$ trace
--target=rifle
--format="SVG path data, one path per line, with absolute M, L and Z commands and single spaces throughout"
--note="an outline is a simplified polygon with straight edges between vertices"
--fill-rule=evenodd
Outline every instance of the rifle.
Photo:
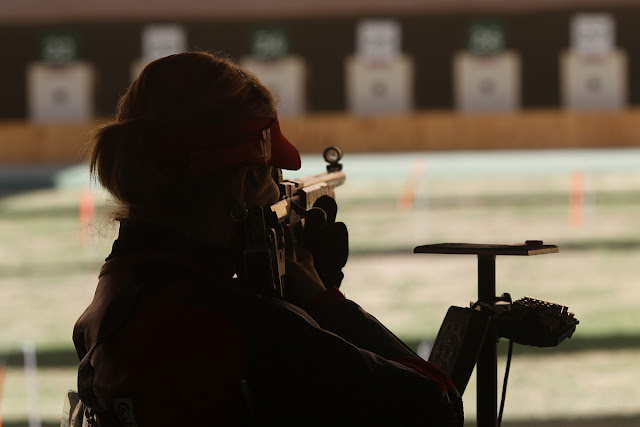
M 292 237 L 298 241 L 302 240 L 306 216 L 319 210 L 314 205 L 320 197 L 325 196 L 335 199 L 335 188 L 345 182 L 346 176 L 340 163 L 343 153 L 340 147 L 332 146 L 324 150 L 323 157 L 328 164 L 325 172 L 293 180 L 283 180 L 281 169 L 274 169 L 273 176 L 280 190 L 280 200 L 271 206 L 250 208 L 243 224 L 244 242 L 239 277 L 245 280 L 253 286 L 257 286 L 259 293 L 280 298 L 284 295 L 285 260 L 287 255 L 292 256 L 293 244 Z

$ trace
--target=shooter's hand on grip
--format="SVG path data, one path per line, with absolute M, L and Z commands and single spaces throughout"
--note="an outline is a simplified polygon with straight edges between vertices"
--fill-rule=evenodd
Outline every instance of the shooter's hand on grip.
M 315 297 L 326 290 L 314 267 L 311 253 L 301 247 L 296 247 L 293 256 L 287 256 L 286 261 L 286 267 L 287 273 L 285 277 L 285 300 L 302 308 L 306 308 Z
M 349 252 L 348 241 L 348 230 L 343 222 L 335 222 L 337 211 L 337 205 L 334 199 L 328 196 L 321 196 L 314 204 L 314 208 L 310 209 L 305 217 L 304 238 L 303 236 L 304 247 L 312 253 L 315 268 L 326 288 L 333 287 L 339 288 L 344 276 L 342 269 L 346 264 Z

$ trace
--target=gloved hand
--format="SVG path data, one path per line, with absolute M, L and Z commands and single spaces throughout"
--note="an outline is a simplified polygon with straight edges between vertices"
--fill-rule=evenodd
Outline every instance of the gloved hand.
M 303 248 L 297 246 L 294 257 L 286 256 L 286 270 L 284 294 L 285 300 L 304 309 L 311 303 L 316 296 L 326 290 L 314 267 L 311 253 Z
M 344 276 L 342 269 L 346 264 L 349 252 L 348 239 L 348 230 L 343 222 L 335 222 L 337 211 L 337 205 L 334 199 L 328 196 L 321 196 L 314 204 L 314 208 L 310 209 L 305 216 L 305 225 L 303 233 L 303 246 L 312 253 L 315 269 L 326 288 L 333 287 L 339 288 Z

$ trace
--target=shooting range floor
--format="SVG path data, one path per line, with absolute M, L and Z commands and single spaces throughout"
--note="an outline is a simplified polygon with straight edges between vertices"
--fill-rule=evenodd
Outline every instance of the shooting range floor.
M 542 175 L 581 171 L 586 173 L 640 171 L 640 148 L 621 148 L 619 149 L 536 150 L 427 152 L 351 154 L 346 152 L 342 161 L 349 180 L 364 180 L 405 179 L 417 163 L 422 163 L 424 172 L 427 176 L 446 177 L 461 177 L 477 175 L 507 174 L 516 175 Z M 36 166 L 30 165 L 26 167 L 0 167 L 0 184 L 6 186 L 10 183 L 29 182 L 49 182 L 58 187 L 83 187 L 89 185 L 88 173 L 86 165 L 56 165 Z M 298 171 L 284 171 L 285 178 L 297 178 L 317 173 L 324 169 L 325 163 L 319 153 L 302 155 L 302 168 Z
M 425 173 L 429 175 L 458 177 L 472 175 L 503 174 L 527 174 L 542 175 L 550 173 L 559 173 L 580 170 L 587 172 L 618 171 L 640 171 L 640 148 L 621 148 L 621 149 L 533 150 L 487 151 L 421 152 L 354 154 L 345 153 L 342 162 L 349 177 L 354 179 L 403 177 L 407 175 L 416 161 L 423 161 Z M 303 158 L 303 170 L 290 173 L 294 176 L 305 176 L 321 169 L 324 163 L 320 155 L 306 154 Z

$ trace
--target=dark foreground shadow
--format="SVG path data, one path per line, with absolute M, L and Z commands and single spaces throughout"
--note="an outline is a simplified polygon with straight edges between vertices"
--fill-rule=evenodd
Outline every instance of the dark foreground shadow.
M 5 427 L 29 427 L 29 422 L 25 420 L 26 421 L 3 421 L 2 426 Z M 60 422 L 59 420 L 57 421 L 42 421 L 41 426 L 42 427 L 60 427 Z
M 620 335 L 616 336 L 606 336 L 576 337 L 563 341 L 558 347 L 544 348 L 518 345 L 514 346 L 514 357 L 525 354 L 546 356 L 563 353 L 576 353 L 588 351 L 604 350 L 608 351 L 630 349 L 640 349 L 640 337 L 633 335 Z M 37 362 L 39 367 L 77 367 L 78 361 L 74 348 L 65 348 L 63 349 L 49 349 L 37 352 Z M 11 367 L 23 367 L 23 357 L 21 352 L 12 352 L 8 354 L 0 354 L 0 364 Z M 505 339 L 501 339 L 498 345 L 499 355 L 506 355 L 508 343 Z M 420 340 L 403 340 L 412 349 L 416 350 L 420 344 Z
M 524 421 L 512 421 L 504 420 L 501 427 L 621 427 L 640 426 L 640 414 L 633 416 L 606 417 L 570 419 L 568 420 L 546 420 Z M 9 422 L 3 422 L 2 427 L 28 427 L 28 421 Z M 60 421 L 42 421 L 42 427 L 59 427 Z M 475 420 L 470 420 L 465 422 L 465 426 L 471 427 L 476 426 Z
M 526 420 L 510 421 L 504 420 L 501 427 L 606 427 L 619 427 L 640 426 L 640 413 L 639 415 L 614 417 L 597 417 L 572 419 L 552 420 L 544 420 L 524 421 Z M 475 426 L 475 420 L 471 420 L 464 425 L 467 426 Z

